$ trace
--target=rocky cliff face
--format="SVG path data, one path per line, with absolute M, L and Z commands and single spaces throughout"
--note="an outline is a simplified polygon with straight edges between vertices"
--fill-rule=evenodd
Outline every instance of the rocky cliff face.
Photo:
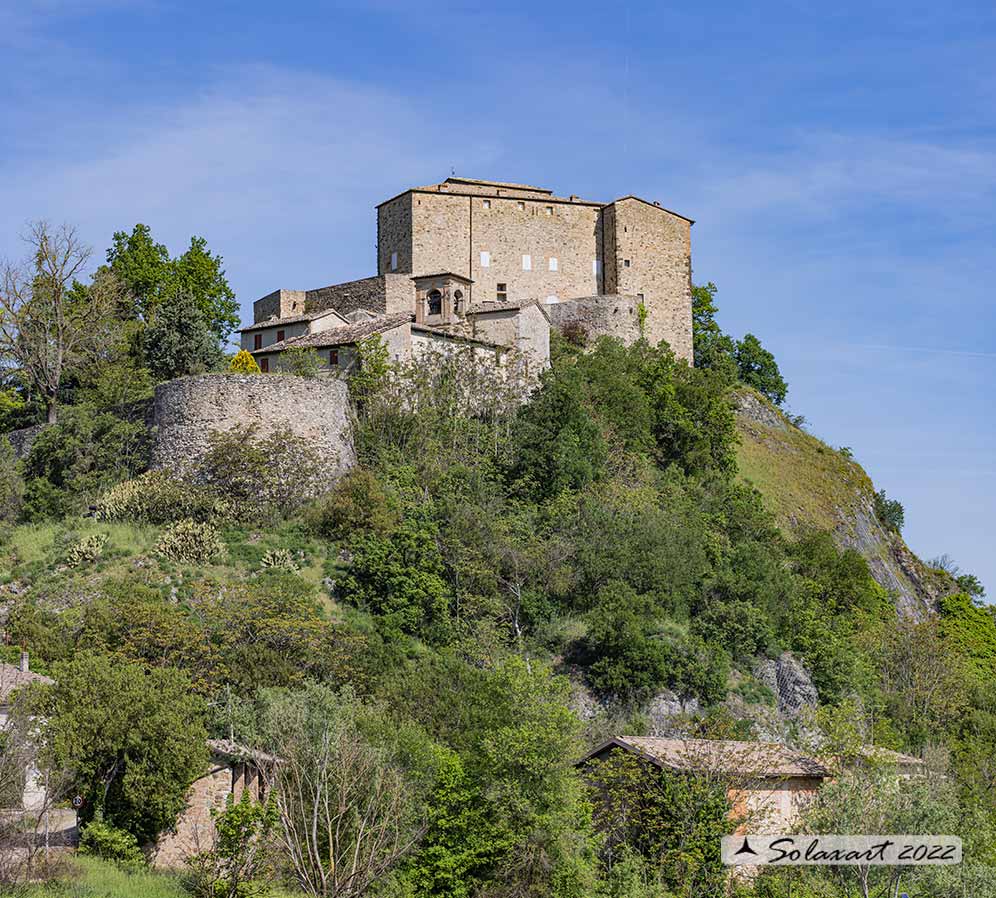
M 932 612 L 938 599 L 954 590 L 954 584 L 946 574 L 930 569 L 908 549 L 901 536 L 884 528 L 875 514 L 873 483 L 861 467 L 845 453 L 836 450 L 792 424 L 778 409 L 754 391 L 742 390 L 736 394 L 736 409 L 741 442 L 737 455 L 741 476 L 758 488 L 786 532 L 810 525 L 832 530 L 840 547 L 855 549 L 866 558 L 875 580 L 896 597 L 897 606 L 904 615 L 919 619 Z

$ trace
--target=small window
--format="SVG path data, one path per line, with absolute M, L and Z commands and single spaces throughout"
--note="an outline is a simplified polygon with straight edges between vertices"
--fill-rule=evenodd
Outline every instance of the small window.
M 255 333 L 254 336 L 254 350 L 258 350 L 262 348 L 262 339 L 263 335 L 260 333 Z
M 463 298 L 462 290 L 456 289 L 453 294 L 453 309 L 456 313 L 459 309 L 460 303 Z
M 259 360 L 259 368 L 262 373 L 267 373 L 269 370 L 269 359 L 265 357 Z
M 517 204 L 517 208 L 520 210 L 524 210 L 525 206 L 524 202 L 518 200 Z
M 555 257 L 549 257 L 549 271 L 555 272 L 558 271 L 558 259 Z
M 496 295 L 497 301 L 502 302 L 507 301 L 507 283 L 497 283 Z
M 292 302 L 292 310 L 296 310 L 298 305 L 296 301 Z
M 482 204 L 484 209 L 490 209 L 491 207 L 491 202 L 489 199 L 485 199 Z
M 624 266 L 625 268 L 629 268 L 631 264 L 630 260 L 628 259 L 624 259 Z
M 593 260 L 592 265 L 592 269 L 593 275 L 598 275 L 601 270 L 601 264 L 599 260 Z
M 390 266 L 391 270 L 397 270 L 398 264 L 398 252 L 392 252 L 390 259 Z
M 532 268 L 531 255 L 522 255 L 522 271 L 530 271 Z
M 480 266 L 486 268 L 490 266 L 490 253 L 487 251 L 480 251 Z
M 285 337 L 285 330 L 278 330 L 276 334 L 276 342 L 280 342 L 284 341 Z
M 548 216 L 552 216 L 553 212 L 553 207 L 551 206 L 546 206 L 545 209 L 545 214 Z
M 330 367 L 338 367 L 339 363 L 339 353 L 337 349 L 332 349 L 329 353 L 329 363 Z
M 427 313 L 431 316 L 442 314 L 442 295 L 439 290 L 435 289 L 428 293 L 427 298 Z

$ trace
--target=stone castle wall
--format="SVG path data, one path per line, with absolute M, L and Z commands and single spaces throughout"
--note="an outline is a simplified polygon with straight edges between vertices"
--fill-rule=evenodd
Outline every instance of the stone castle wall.
M 690 221 L 662 208 L 635 198 L 626 198 L 605 207 L 606 279 L 605 293 L 642 296 L 647 312 L 645 332 L 648 342 L 655 345 L 665 339 L 678 357 L 692 360 Z
M 628 346 L 640 339 L 639 310 L 640 301 L 634 296 L 607 296 L 603 295 L 582 298 L 548 305 L 544 307 L 552 325 L 570 337 L 578 336 L 590 342 L 601 336 L 615 337 Z
M 547 303 L 597 295 L 639 296 L 646 308 L 645 337 L 653 344 L 665 339 L 678 356 L 692 361 L 690 221 L 657 205 L 629 196 L 608 204 L 552 196 L 541 190 L 510 189 L 506 186 L 456 183 L 413 189 L 378 207 L 378 269 L 422 276 L 449 271 L 472 279 L 466 291 L 470 304 L 507 300 L 519 303 L 531 300 Z
M 150 467 L 183 475 L 194 460 L 208 450 L 209 435 L 214 431 L 227 431 L 242 425 L 255 425 L 260 437 L 285 429 L 309 442 L 326 462 L 325 477 L 330 482 L 352 467 L 356 460 L 349 417 L 347 385 L 335 378 L 218 374 L 179 378 L 156 387 L 154 406 L 155 429 Z

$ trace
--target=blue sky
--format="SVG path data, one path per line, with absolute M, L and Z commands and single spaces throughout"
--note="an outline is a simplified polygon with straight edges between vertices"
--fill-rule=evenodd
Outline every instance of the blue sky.
M 906 505 L 908 542 L 925 558 L 947 553 L 996 592 L 992 529 L 996 508 L 996 314 L 991 300 L 996 256 L 996 11 L 991 4 L 895 2 L 424 4 L 378 0 L 368 3 L 140 0 L 0 0 L 3 105 L 0 122 L 0 255 L 20 255 L 17 235 L 33 217 L 74 222 L 101 253 L 113 232 L 143 221 L 176 252 L 197 232 L 225 257 L 228 275 L 244 306 L 275 287 L 307 288 L 366 275 L 375 268 L 375 203 L 415 183 L 431 183 L 449 174 L 530 182 L 599 200 L 634 192 L 693 217 L 694 279 L 718 283 L 722 326 L 736 335 L 752 330 L 774 351 L 790 384 L 789 406 L 833 445 L 849 445 L 877 483 Z

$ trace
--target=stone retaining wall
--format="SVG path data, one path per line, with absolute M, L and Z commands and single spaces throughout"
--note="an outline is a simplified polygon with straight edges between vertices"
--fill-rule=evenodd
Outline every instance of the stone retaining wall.
M 154 417 L 156 426 L 153 442 L 151 468 L 168 470 L 181 475 L 207 450 L 210 434 L 215 431 L 227 431 L 241 425 L 256 425 L 258 436 L 266 436 L 285 429 L 309 442 L 328 463 L 324 473 L 330 482 L 355 465 L 356 459 L 349 416 L 347 384 L 333 378 L 309 378 L 279 375 L 211 374 L 177 379 L 156 387 Z

